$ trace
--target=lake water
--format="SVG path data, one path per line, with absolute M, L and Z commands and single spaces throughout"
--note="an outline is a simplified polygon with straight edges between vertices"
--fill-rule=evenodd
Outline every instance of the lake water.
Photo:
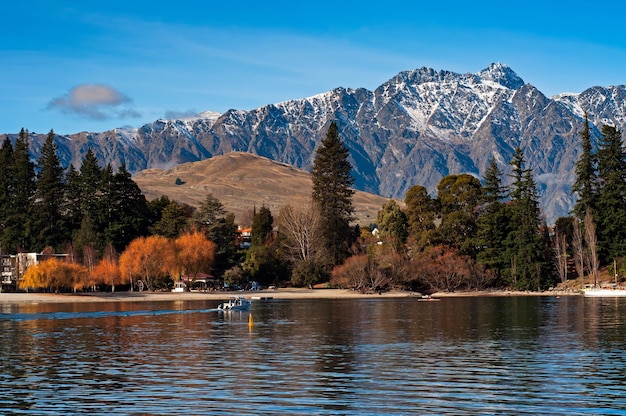
M 419 302 L 415 299 L 280 300 L 252 301 L 253 327 L 249 326 L 249 313 L 217 313 L 215 301 L 144 302 L 77 304 L 0 305 L 0 415 L 106 414 L 111 415 L 249 415 L 284 414 L 294 415 L 485 414 L 528 415 L 626 414 L 626 299 L 586 299 L 582 297 L 486 297 L 482 298 L 446 298 L 438 302 Z

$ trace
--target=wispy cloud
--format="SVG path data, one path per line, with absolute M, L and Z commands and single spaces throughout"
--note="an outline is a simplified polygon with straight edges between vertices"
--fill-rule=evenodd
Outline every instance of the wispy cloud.
M 70 89 L 66 94 L 52 99 L 47 105 L 47 109 L 60 111 L 67 114 L 72 114 L 94 120 L 105 120 L 115 118 L 137 118 L 142 116 L 130 106 L 132 100 L 128 97 L 116 89 L 110 86 L 102 84 L 81 84 Z

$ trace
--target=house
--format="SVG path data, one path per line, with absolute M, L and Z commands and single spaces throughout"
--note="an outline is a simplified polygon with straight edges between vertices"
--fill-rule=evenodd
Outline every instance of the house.
M 33 253 L 19 253 L 14 255 L 2 255 L 0 259 L 0 266 L 2 290 L 17 290 L 19 281 L 26 271 L 31 265 L 36 265 L 43 261 L 53 257 L 60 258 L 66 258 L 68 254 L 55 254 Z

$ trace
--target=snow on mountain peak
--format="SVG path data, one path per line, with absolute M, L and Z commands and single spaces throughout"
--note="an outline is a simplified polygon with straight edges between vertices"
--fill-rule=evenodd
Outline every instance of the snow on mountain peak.
M 492 81 L 511 89 L 518 89 L 526 83 L 507 65 L 499 63 L 491 63 L 487 68 L 478 72 L 477 75 L 482 79 Z

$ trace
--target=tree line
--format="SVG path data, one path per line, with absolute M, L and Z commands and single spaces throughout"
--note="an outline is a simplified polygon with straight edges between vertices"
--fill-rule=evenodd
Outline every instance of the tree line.
M 492 158 L 482 180 L 468 174 L 448 175 L 441 180 L 433 197 L 423 186 L 415 185 L 406 193 L 403 206 L 392 199 L 380 209 L 376 222 L 368 227 L 354 226 L 353 183 L 348 149 L 341 139 L 336 122 L 331 123 L 317 150 L 311 175 L 313 187 L 310 199 L 283 204 L 275 219 L 267 207 L 252 208 L 240 221 L 252 227 L 251 248 L 240 249 L 235 215 L 226 211 L 220 201 L 209 193 L 197 209 L 163 197 L 147 202 L 123 165 L 116 174 L 110 167 L 100 168 L 92 152 L 88 151 L 79 170 L 61 168 L 51 130 L 35 165 L 28 159 L 28 134 L 22 130 L 13 147 L 6 140 L 0 153 L 0 167 L 11 174 L 1 174 L 0 214 L 3 251 L 39 251 L 47 247 L 69 254 L 70 261 L 88 268 L 82 279 L 86 284 L 70 281 L 66 287 L 82 288 L 141 280 L 151 289 L 163 288 L 191 269 L 181 266 L 176 243 L 183 236 L 198 235 L 197 245 L 211 247 L 194 272 L 210 273 L 232 286 L 244 286 L 252 279 L 264 285 L 281 284 L 308 286 L 321 283 L 363 291 L 378 291 L 393 288 L 427 291 L 505 288 L 542 291 L 574 276 L 597 276 L 598 269 L 613 262 L 619 267 L 612 272 L 624 274 L 626 243 L 626 159 L 619 129 L 604 125 L 595 152 L 587 117 L 581 134 L 582 152 L 576 166 L 576 180 L 572 190 L 578 199 L 571 216 L 558 219 L 553 228 L 546 225 L 539 207 L 539 196 L 531 168 L 527 167 L 522 148 L 516 148 L 505 175 Z M 129 257 L 140 264 L 129 265 Z M 108 273 L 121 279 L 105 278 Z

